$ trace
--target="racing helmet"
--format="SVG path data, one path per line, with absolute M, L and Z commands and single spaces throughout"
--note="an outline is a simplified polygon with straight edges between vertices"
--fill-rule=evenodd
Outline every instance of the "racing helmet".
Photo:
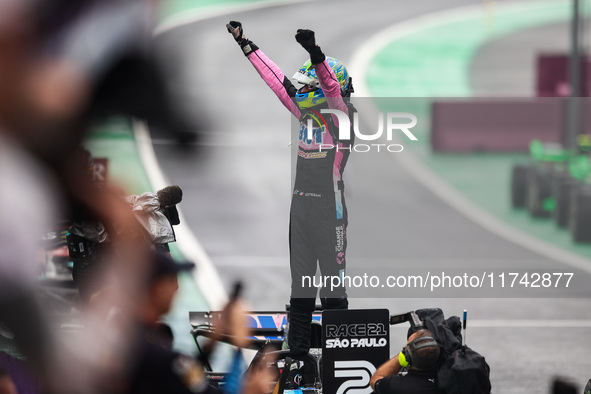
M 320 84 L 314 68 L 309 60 L 294 74 L 293 79 L 302 84 L 309 87 L 311 90 L 307 92 L 302 91 L 303 87 L 298 90 L 295 96 L 296 102 L 301 109 L 307 109 L 326 102 L 326 98 Z M 346 97 L 352 92 L 351 83 L 348 72 L 344 65 L 337 59 L 327 56 L 326 61 L 332 69 L 341 87 L 341 94 Z

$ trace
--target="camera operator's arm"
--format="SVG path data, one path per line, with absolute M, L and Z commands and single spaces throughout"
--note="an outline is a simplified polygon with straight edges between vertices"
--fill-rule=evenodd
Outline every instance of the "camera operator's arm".
M 376 390 L 375 386 L 378 381 L 390 375 L 396 375 L 402 368 L 399 361 L 399 356 L 397 355 L 386 362 L 379 367 L 376 371 L 371 378 L 370 382 L 372 389 Z

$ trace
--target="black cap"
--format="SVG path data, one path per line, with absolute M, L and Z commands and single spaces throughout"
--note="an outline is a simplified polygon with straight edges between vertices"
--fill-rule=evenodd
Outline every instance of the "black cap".
M 170 258 L 168 254 L 162 252 L 155 249 L 152 253 L 153 268 L 152 275 L 152 279 L 156 279 L 160 277 L 165 276 L 175 275 L 182 271 L 189 271 L 196 267 L 194 263 L 186 261 L 182 262 L 176 262 Z

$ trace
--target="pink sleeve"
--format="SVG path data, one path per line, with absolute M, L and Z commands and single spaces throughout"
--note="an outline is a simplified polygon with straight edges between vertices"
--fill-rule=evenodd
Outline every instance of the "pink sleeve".
M 295 116 L 299 119 L 301 112 L 288 93 L 284 84 L 285 76 L 279 67 L 272 61 L 259 49 L 257 49 L 248 55 L 248 58 L 259 74 L 262 78 L 273 91 L 286 108 Z
M 321 88 L 323 89 L 329 108 L 336 109 L 348 115 L 348 108 L 342 97 L 340 85 L 333 71 L 326 60 L 314 67 L 319 80 Z M 332 116 L 336 126 L 339 125 L 337 117 L 333 114 Z

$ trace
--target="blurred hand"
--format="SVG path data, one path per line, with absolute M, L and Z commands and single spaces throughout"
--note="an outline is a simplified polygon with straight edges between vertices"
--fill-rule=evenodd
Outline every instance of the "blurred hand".
M 243 383 L 241 394 L 265 394 L 270 393 L 273 389 L 273 382 L 277 381 L 278 377 L 273 368 L 269 368 L 268 364 L 276 360 L 270 358 L 266 353 L 259 361 L 257 364 L 252 366 L 250 373 L 245 376 Z
M 242 303 L 240 300 L 232 300 L 223 308 L 220 320 L 220 324 L 217 331 L 221 334 L 223 334 L 231 336 L 233 345 L 241 348 L 246 347 L 249 343 L 250 329 L 247 325 L 246 317 Z

